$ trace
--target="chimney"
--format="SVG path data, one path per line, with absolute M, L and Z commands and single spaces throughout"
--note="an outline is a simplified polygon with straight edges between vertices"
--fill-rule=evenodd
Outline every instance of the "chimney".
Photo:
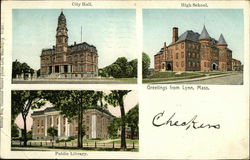
M 53 49 L 55 49 L 55 45 L 53 45 Z
M 166 47 L 166 42 L 164 42 L 164 46 L 163 49 L 165 53 Z
M 176 42 L 178 39 L 178 28 L 177 27 L 173 27 L 173 32 L 172 43 Z
M 74 40 L 74 45 L 76 45 L 76 42 Z

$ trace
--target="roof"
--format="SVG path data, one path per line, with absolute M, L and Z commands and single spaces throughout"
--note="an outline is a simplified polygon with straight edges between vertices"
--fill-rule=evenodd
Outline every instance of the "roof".
M 187 30 L 187 31 L 180 35 L 178 39 L 175 43 L 177 43 L 185 40 L 189 40 L 194 42 L 198 42 L 200 34 L 196 32 L 194 32 L 191 30 Z
M 57 18 L 60 20 L 66 20 L 65 16 L 64 15 L 62 10 L 61 13 L 59 17 Z
M 164 48 L 161 48 L 160 51 L 155 54 L 156 55 L 162 54 L 164 50 Z
M 111 116 L 114 117 L 114 115 L 113 115 L 108 111 L 110 110 L 105 109 L 100 106 L 95 106 L 97 107 L 93 107 L 93 109 L 96 109 L 100 111 L 101 112 L 107 113 L 106 114 Z
M 221 34 L 219 38 L 219 40 L 217 44 L 220 45 L 227 45 L 226 41 L 225 40 L 223 35 Z
M 97 52 L 97 50 L 95 46 L 93 45 L 91 45 L 85 42 L 81 42 L 83 43 L 80 43 L 68 46 L 69 49 L 70 47 L 71 51 L 88 50 L 89 50 L 93 52 Z
M 60 110 L 54 107 L 47 107 L 47 108 L 43 110 L 35 111 L 31 114 L 33 116 L 38 115 L 42 115 L 46 113 L 44 112 L 49 112 L 58 111 Z M 100 106 L 95 106 L 97 107 L 92 107 L 89 109 L 96 109 L 101 112 L 105 113 L 110 116 L 113 117 L 115 116 L 111 114 L 108 110 L 103 108 Z
M 200 35 L 199 40 L 206 39 L 210 39 L 210 37 L 205 27 L 205 24 L 203 28 L 203 29 Z
M 199 40 L 208 39 L 209 39 L 211 44 L 215 46 L 216 45 L 218 44 L 223 45 L 227 45 L 227 44 L 222 34 L 221 35 L 218 41 L 216 39 L 212 38 L 211 38 L 206 29 L 205 24 L 201 33 L 201 34 L 198 33 L 191 30 L 188 30 L 179 36 L 177 41 L 175 42 L 170 43 L 169 46 L 172 45 L 173 45 L 180 42 L 188 40 L 188 41 L 197 42 L 198 44 Z M 155 54 L 155 56 L 162 54 L 164 50 L 164 48 L 161 48 L 160 51 Z M 229 48 L 227 49 L 231 51 Z

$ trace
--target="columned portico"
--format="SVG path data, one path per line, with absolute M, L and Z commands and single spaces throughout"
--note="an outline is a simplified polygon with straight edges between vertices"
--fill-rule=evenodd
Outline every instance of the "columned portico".
M 65 136 L 68 136 L 68 119 L 66 117 L 65 124 Z
M 47 120 L 48 116 L 46 114 L 45 117 L 45 126 L 44 124 L 45 128 L 44 130 L 45 132 L 45 137 L 47 137 Z
M 51 116 L 52 120 L 51 127 L 54 127 L 54 119 L 53 115 Z
M 91 134 L 91 138 L 96 138 L 96 116 L 94 113 L 92 116 L 92 121 L 91 132 L 92 130 Z
M 61 113 L 52 107 L 49 107 L 44 110 L 34 111 L 31 116 L 32 116 L 33 121 L 32 128 L 32 135 L 33 139 L 44 139 L 48 140 L 53 138 L 47 133 L 48 128 L 52 127 L 52 126 L 56 128 L 58 130 L 58 134 L 57 138 L 62 139 L 60 138 L 66 139 L 71 136 L 76 136 L 77 138 L 78 126 L 78 121 L 77 117 L 74 117 L 71 122 L 70 120 L 62 115 L 59 114 Z M 88 109 L 84 115 L 85 122 L 84 120 L 84 122 L 86 138 L 103 138 L 108 136 L 107 130 L 102 130 L 104 129 L 99 127 L 106 127 L 111 123 L 108 121 L 112 120 L 112 115 L 108 114 L 108 111 L 107 113 L 103 113 L 103 111 L 98 109 Z M 102 118 L 106 118 L 106 123 L 102 124 L 102 126 L 98 124 L 103 123 L 103 119 L 100 119 L 100 115 L 105 116 Z
M 61 115 L 59 115 L 58 118 L 58 137 L 62 136 L 61 135 Z

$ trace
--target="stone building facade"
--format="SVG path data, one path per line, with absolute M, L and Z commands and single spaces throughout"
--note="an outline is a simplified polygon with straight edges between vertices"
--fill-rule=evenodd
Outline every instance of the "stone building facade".
M 68 30 L 66 24 L 66 19 L 62 11 L 58 19 L 58 24 L 56 32 L 56 45 L 51 48 L 47 49 L 43 49 L 40 57 L 41 65 L 41 76 L 49 78 L 75 78 L 94 77 L 98 75 L 98 55 L 96 47 L 85 42 L 77 44 L 76 45 L 76 41 L 73 45 L 68 46 Z
M 57 129 L 58 131 L 58 138 L 61 139 L 66 139 L 71 136 L 73 136 L 77 137 L 78 129 L 78 121 L 77 117 L 72 119 L 70 122 L 67 118 L 60 114 L 60 111 L 55 109 L 54 107 L 49 107 L 45 109 L 40 111 L 34 111 L 31 116 L 33 120 L 32 129 L 32 133 L 33 139 L 51 139 L 48 134 L 47 131 L 48 128 L 53 127 Z M 98 106 L 98 107 L 91 109 L 86 110 L 84 114 L 83 115 L 83 124 L 85 128 L 85 138 L 89 139 L 98 138 L 107 138 L 109 137 L 108 132 L 108 127 L 114 116 L 107 110 L 103 109 L 102 108 Z
M 188 30 L 179 36 L 178 33 L 178 28 L 174 26 L 172 33 L 172 42 L 167 46 L 165 41 L 163 47 L 154 57 L 154 72 L 165 71 L 212 71 L 216 70 L 223 71 L 232 71 L 232 52 L 229 48 L 222 34 L 220 36 L 218 41 L 215 39 L 210 37 L 207 31 L 205 26 L 200 34 L 191 30 Z

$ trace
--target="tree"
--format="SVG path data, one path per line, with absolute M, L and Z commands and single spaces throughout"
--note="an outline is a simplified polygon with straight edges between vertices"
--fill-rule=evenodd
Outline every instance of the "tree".
M 84 129 L 83 122 L 83 114 L 86 109 L 93 107 L 93 104 L 95 104 L 95 100 L 94 96 L 95 92 L 90 90 L 83 90 L 85 91 L 79 90 L 75 90 L 71 91 L 44 91 L 43 93 L 43 97 L 51 102 L 57 109 L 61 111 L 61 115 L 62 114 L 67 117 L 70 122 L 73 118 L 77 117 L 78 121 L 78 139 L 77 141 L 80 148 L 83 146 Z
M 132 73 L 131 71 L 130 77 L 137 77 L 137 62 L 138 64 L 137 59 L 133 59 L 135 60 L 131 60 L 129 63 L 129 64 L 132 68 Z
M 39 69 L 35 72 L 37 72 L 37 77 L 40 77 L 41 73 L 41 70 Z
M 27 138 L 28 140 L 32 139 L 32 131 L 28 131 L 27 134 Z
M 53 139 L 54 142 L 55 137 L 59 136 L 58 135 L 58 130 L 56 128 L 52 127 L 48 128 L 47 131 L 48 135 L 52 137 Z
M 107 66 L 101 70 L 100 71 L 100 75 L 103 77 L 111 76 L 115 78 L 122 78 L 137 77 L 137 59 L 135 59 L 129 62 L 128 61 L 125 57 L 119 57 L 115 62 L 108 66 Z
M 13 137 L 14 138 L 19 136 L 19 133 L 18 128 L 16 124 L 12 124 L 11 127 L 11 137 Z
M 19 61 L 15 60 L 16 61 L 12 62 L 12 78 L 16 78 L 17 73 L 18 74 L 21 74 L 22 72 L 21 63 Z
M 132 66 L 128 64 L 126 67 L 126 69 L 124 73 L 124 78 L 126 78 L 133 77 L 131 76 L 133 71 L 133 67 Z
M 121 118 L 115 117 L 117 118 L 114 118 L 111 122 L 108 127 L 108 133 L 111 139 L 112 138 L 117 138 L 118 137 L 117 133 L 119 128 L 120 128 L 121 124 Z
M 125 116 L 124 99 L 125 95 L 126 95 L 132 90 L 112 90 L 111 93 L 106 96 L 105 99 L 109 104 L 115 107 L 118 106 L 120 107 L 121 117 L 121 149 L 126 149 L 126 134 L 125 136 L 126 128 L 126 121 Z
M 107 71 L 109 75 L 115 78 L 122 78 L 123 74 L 122 76 L 122 72 L 123 72 L 121 68 L 118 64 L 111 64 L 111 65 L 107 67 Z
M 15 60 L 16 61 L 12 62 L 12 78 L 16 78 L 17 75 L 24 73 L 31 73 L 32 76 L 34 72 L 34 68 L 33 70 L 27 63 L 20 63 L 19 61 Z
M 138 125 L 139 121 L 139 105 L 137 104 L 136 106 L 129 110 L 127 114 L 126 113 L 126 118 L 128 126 L 129 128 L 130 126 L 131 132 L 131 139 L 134 139 L 135 133 L 136 131 L 138 134 L 139 129 Z
M 24 140 L 24 146 L 27 146 L 27 126 L 26 122 L 27 116 L 30 110 L 32 109 L 39 108 L 45 104 L 46 103 L 42 100 L 41 93 L 40 91 L 30 90 L 32 91 L 19 90 L 21 91 L 12 91 L 12 107 L 13 109 L 11 110 L 16 112 L 13 114 L 20 113 L 21 113 L 24 125 L 24 130 L 23 134 Z
M 127 59 L 124 57 L 118 57 L 120 58 L 116 58 L 118 59 L 113 63 L 116 64 L 121 68 L 121 73 L 120 74 L 121 76 L 119 77 L 126 77 L 127 75 L 126 76 L 127 71 L 127 67 L 128 63 Z
M 142 70 L 143 78 L 147 77 L 149 74 L 150 60 L 149 56 L 145 53 L 143 51 L 142 55 L 143 53 L 142 58 Z
M 102 69 L 98 69 L 98 75 L 102 77 L 108 77 L 108 74 L 106 69 L 104 68 Z

